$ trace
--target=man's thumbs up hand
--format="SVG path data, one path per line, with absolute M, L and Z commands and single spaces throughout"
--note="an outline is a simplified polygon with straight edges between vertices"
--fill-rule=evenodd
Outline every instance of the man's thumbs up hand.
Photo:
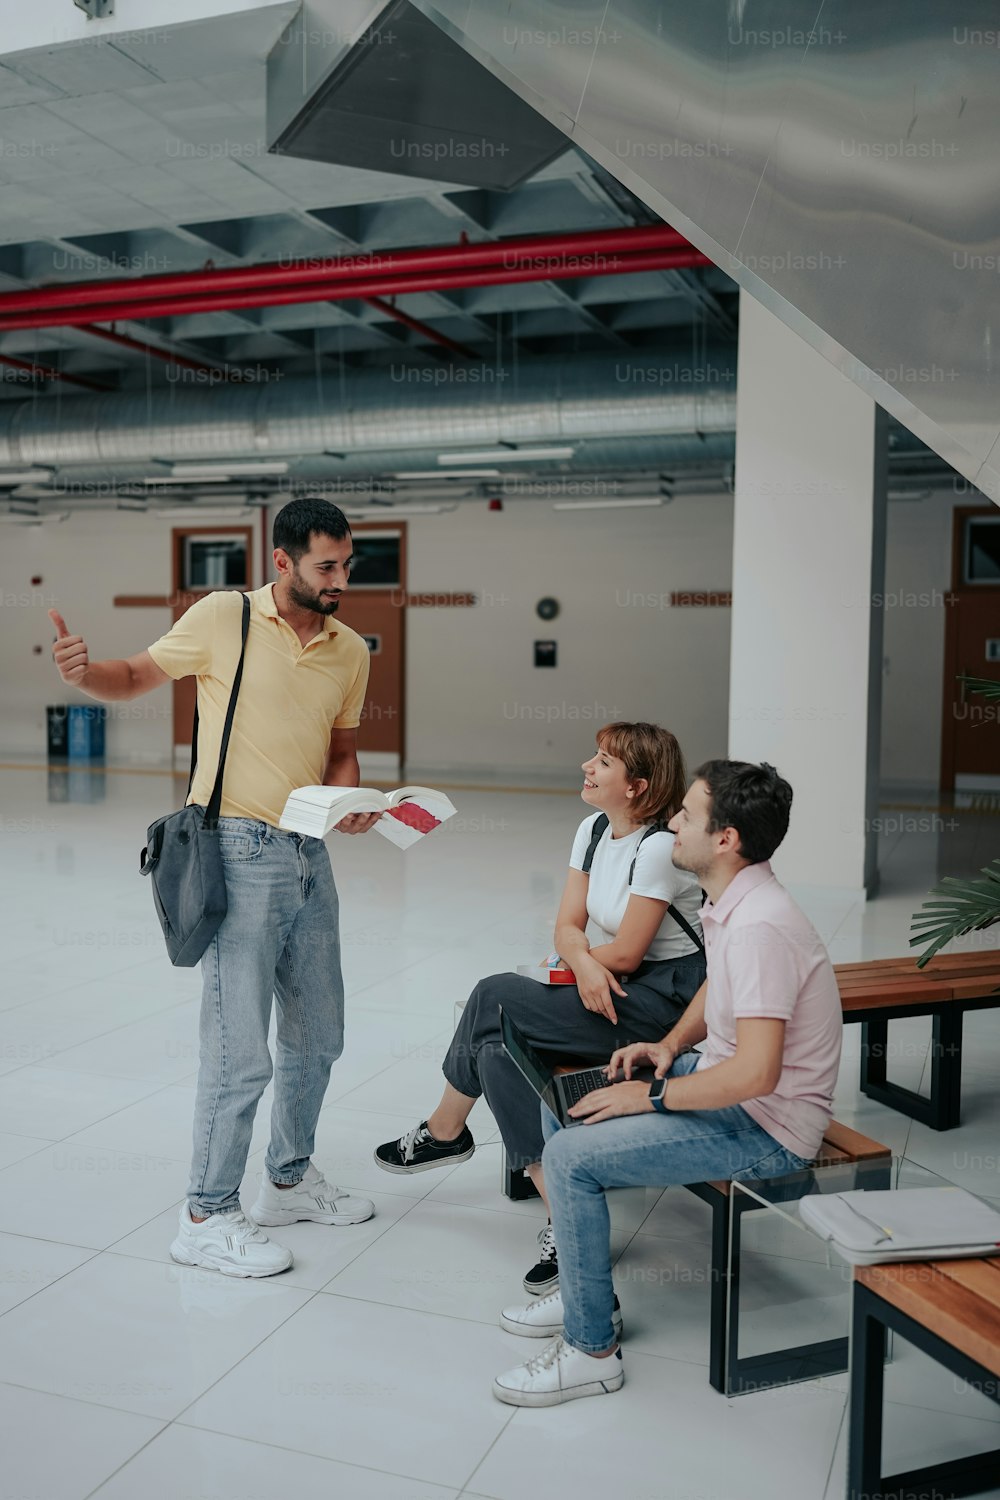
M 47 612 L 57 631 L 57 637 L 53 647 L 53 656 L 62 680 L 75 686 L 81 686 L 88 670 L 89 659 L 86 645 L 81 636 L 74 636 L 70 634 L 65 622 L 59 612 L 53 609 Z

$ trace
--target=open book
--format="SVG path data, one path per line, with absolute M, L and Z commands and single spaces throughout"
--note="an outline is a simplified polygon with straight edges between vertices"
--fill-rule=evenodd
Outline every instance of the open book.
M 575 984 L 576 980 L 573 972 L 558 953 L 552 953 L 545 960 L 533 965 L 517 965 L 517 974 L 529 977 L 543 984 Z
M 456 808 L 445 794 L 430 788 L 418 786 L 403 787 L 386 794 L 376 789 L 316 785 L 298 788 L 289 795 L 279 822 L 280 829 L 322 838 L 347 815 L 377 812 L 385 814 L 375 825 L 376 830 L 400 848 L 407 848 L 455 814 Z

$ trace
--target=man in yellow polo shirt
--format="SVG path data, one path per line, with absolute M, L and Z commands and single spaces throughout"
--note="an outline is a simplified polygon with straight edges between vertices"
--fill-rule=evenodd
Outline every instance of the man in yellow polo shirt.
M 306 784 L 358 785 L 357 734 L 369 673 L 369 651 L 362 637 L 335 619 L 340 597 L 348 586 L 353 547 L 348 522 L 339 508 L 321 500 L 297 500 L 281 509 L 272 528 L 277 582 L 253 592 L 244 670 L 225 766 L 219 835 L 228 897 L 228 913 L 202 959 L 203 993 L 191 1181 L 171 1254 L 180 1263 L 213 1267 L 230 1276 L 268 1276 L 291 1266 L 291 1252 L 269 1240 L 258 1225 L 279 1226 L 303 1220 L 339 1225 L 360 1223 L 373 1215 L 373 1203 L 331 1185 L 311 1162 L 316 1124 L 333 1063 L 342 1053 L 344 1009 L 337 894 L 324 841 L 277 828 L 288 793 Z M 206 805 L 215 779 L 223 724 L 241 647 L 241 594 L 219 590 L 200 599 L 148 650 L 128 659 L 90 662 L 85 643 L 52 611 L 58 634 L 53 653 L 63 679 L 102 701 L 127 700 L 184 675 L 198 676 L 198 762 L 188 802 Z M 275 1080 L 270 1139 L 260 1191 L 248 1220 L 239 1198 L 257 1104 L 273 1073 Z M 341 833 L 364 833 L 378 818 L 356 814 L 337 825 Z M 273 997 L 277 1002 L 277 1042 L 273 1067 L 267 1039 Z

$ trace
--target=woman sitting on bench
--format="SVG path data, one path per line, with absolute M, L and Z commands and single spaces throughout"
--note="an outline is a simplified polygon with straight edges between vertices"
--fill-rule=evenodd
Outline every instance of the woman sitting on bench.
M 507 972 L 482 979 L 471 994 L 442 1067 L 447 1086 L 434 1112 L 398 1139 L 377 1147 L 374 1160 L 387 1172 L 410 1173 L 467 1160 L 476 1148 L 466 1122 L 477 1098 L 483 1093 L 499 1125 L 513 1170 L 525 1169 L 548 1207 L 540 1159 L 543 1142 L 538 1098 L 501 1047 L 500 1007 L 536 1048 L 601 1064 L 617 1049 L 672 1028 L 705 979 L 705 962 L 699 916 L 701 891 L 695 878 L 672 863 L 673 836 L 664 825 L 680 808 L 687 786 L 683 758 L 674 735 L 654 724 L 621 722 L 605 726 L 597 735 L 597 751 L 583 766 L 582 801 L 595 810 L 577 829 L 555 931 L 555 946 L 577 982 L 543 988 L 531 978 Z M 559 1284 L 557 1254 L 551 1223 L 539 1233 L 539 1260 L 524 1277 L 524 1288 L 536 1296 L 550 1292 Z M 600 939 L 592 948 L 585 933 L 589 920 Z

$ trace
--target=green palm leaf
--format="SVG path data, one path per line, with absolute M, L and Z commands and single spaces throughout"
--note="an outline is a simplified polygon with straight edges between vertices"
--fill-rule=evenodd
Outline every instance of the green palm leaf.
M 912 920 L 910 946 L 930 944 L 917 960 L 917 968 L 923 968 L 933 956 L 951 940 L 970 932 L 984 929 L 1000 922 L 1000 858 L 982 869 L 984 879 L 962 880 L 947 876 L 929 894 L 940 899 L 926 901 Z
M 1000 680 L 978 678 L 961 674 L 957 680 L 964 685 L 968 692 L 979 694 L 990 700 L 1000 700 Z
M 924 902 L 920 910 L 912 917 L 910 946 L 928 945 L 917 961 L 917 967 L 922 968 L 950 941 L 969 932 L 981 930 L 1000 922 L 1000 860 L 996 860 L 982 869 L 983 880 L 965 880 L 946 876 L 929 894 L 932 899 Z M 992 700 L 1000 700 L 1000 680 L 961 675 L 958 679 L 968 691 Z

